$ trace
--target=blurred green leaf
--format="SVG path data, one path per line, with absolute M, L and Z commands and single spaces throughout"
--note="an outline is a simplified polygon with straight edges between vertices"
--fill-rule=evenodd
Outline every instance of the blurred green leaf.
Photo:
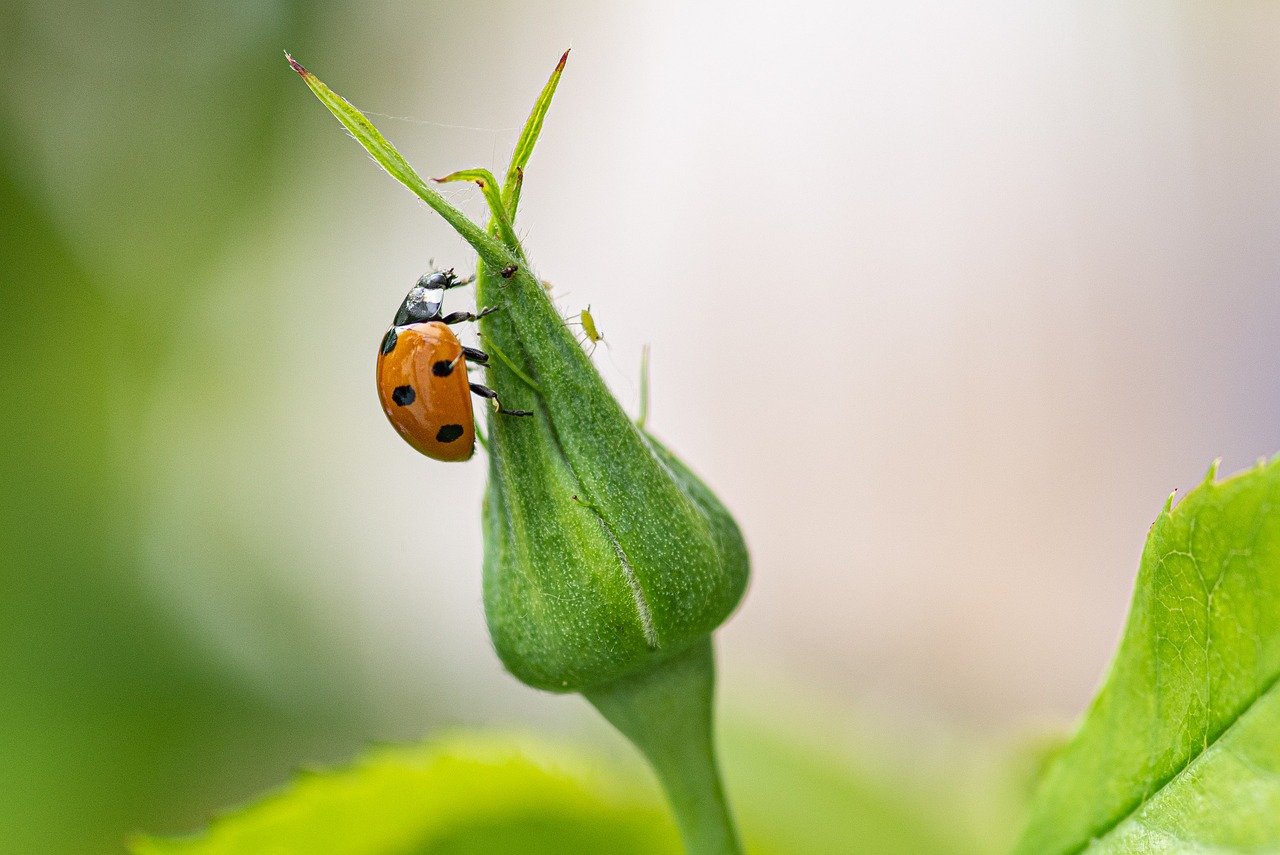
M 680 852 L 676 832 L 661 806 L 648 794 L 635 791 L 563 750 L 497 736 L 454 736 L 421 747 L 380 750 L 347 770 L 302 776 L 283 791 L 216 821 L 207 832 L 189 839 L 148 839 L 134 843 L 134 855 L 248 855 L 290 852 L 320 855 L 461 855 L 465 853 L 575 853 L 579 855 L 657 855 Z
M 300 0 L 230 5 L 191 0 L 135 0 L 122 6 L 8 3 L 0 14 L 1 52 L 0 114 L 10 123 L 24 159 L 24 178 L 46 200 L 74 250 L 108 296 L 153 322 L 171 316 L 174 302 L 189 288 L 193 273 L 221 262 L 244 230 L 246 217 L 260 214 L 290 153 L 280 142 L 292 130 L 283 119 L 293 90 L 279 75 L 265 73 L 279 45 L 295 38 L 320 43 L 311 33 L 319 21 Z M 161 57 L 182 65 L 182 73 L 156 73 Z M 166 337 L 168 329 L 158 328 L 156 338 Z
M 456 734 L 416 747 L 380 749 L 348 769 L 302 776 L 288 788 L 215 821 L 207 831 L 188 838 L 139 840 L 133 855 L 258 855 L 303 852 L 313 855 L 437 855 L 469 853 L 647 853 L 681 853 L 675 828 L 656 790 L 633 759 L 616 764 L 587 759 L 573 749 L 513 736 Z M 796 727 L 796 722 L 731 719 L 722 736 L 726 774 L 751 855 L 845 855 L 859 851 L 884 855 L 984 855 L 1007 847 L 1006 831 L 1020 808 L 1006 752 L 990 751 L 952 733 L 902 741 L 865 724 L 858 729 L 860 749 L 843 741 L 836 723 L 800 713 L 807 727 Z M 804 737 L 801 731 L 824 734 L 822 739 Z
M 1280 851 L 1280 568 L 1280 457 L 1222 482 L 1213 481 L 1214 471 L 1176 507 L 1166 506 L 1153 525 L 1144 551 L 1129 621 L 1111 672 L 1075 737 L 1050 766 L 1017 852 L 1039 855 L 1080 852 Z
M 180 577 L 188 568 L 156 547 L 144 487 L 155 460 L 144 451 L 158 382 L 175 351 L 188 346 L 191 310 L 225 284 L 207 271 L 225 262 L 250 219 L 265 212 L 292 128 L 282 121 L 279 96 L 297 85 L 265 72 L 288 33 L 303 38 L 297 0 L 231 9 L 202 3 L 144 1 L 108 7 L 10 4 L 1 15 L 0 71 L 8 83 L 0 97 L 0 270 L 0 402 L 0 848 L 0 852 L 78 855 L 121 852 L 127 836 L 145 828 L 188 828 L 236 790 L 278 779 L 300 756 L 330 757 L 360 741 L 348 701 L 326 697 L 325 708 L 284 705 L 211 652 L 190 619 L 155 591 L 154 572 Z M 279 560 L 236 542 L 237 555 L 269 571 Z M 186 74 L 155 74 L 156 56 L 181 57 Z M 210 78 L 232 88 L 215 92 Z
M 15 277 L 16 286 L 0 288 L 0 399 L 0 592 L 0 852 L 53 854 L 117 851 L 124 836 L 142 825 L 166 824 L 193 814 L 193 804 L 221 791 L 222 773 L 192 779 L 186 770 L 207 765 L 213 756 L 238 759 L 232 745 L 248 732 L 264 740 L 286 738 L 281 715 L 267 709 L 206 656 L 152 602 L 142 578 L 134 505 L 119 468 L 116 434 L 131 421 L 140 396 L 122 353 L 130 326 L 111 308 L 96 281 L 79 266 L 51 217 L 20 182 L 17 161 L 0 126 L 0 206 L 7 226 L 0 230 L 0 267 Z M 261 744 L 244 753 L 264 754 Z
M 969 732 L 915 722 L 816 710 L 813 697 L 770 698 L 753 696 L 749 707 L 729 711 L 718 731 L 725 781 L 734 810 L 752 855 L 846 855 L 863 852 L 878 855 L 989 855 L 1010 850 L 1026 815 L 1028 746 Z M 1046 742 L 1037 739 L 1037 756 Z

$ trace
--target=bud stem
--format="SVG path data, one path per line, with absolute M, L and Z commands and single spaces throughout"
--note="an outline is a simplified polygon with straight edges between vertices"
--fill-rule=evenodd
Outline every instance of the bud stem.
M 713 735 L 714 659 L 709 635 L 686 651 L 641 673 L 583 693 L 602 715 L 635 744 L 654 769 L 668 796 L 689 855 L 741 855 L 742 851 L 726 800 L 716 762 Z

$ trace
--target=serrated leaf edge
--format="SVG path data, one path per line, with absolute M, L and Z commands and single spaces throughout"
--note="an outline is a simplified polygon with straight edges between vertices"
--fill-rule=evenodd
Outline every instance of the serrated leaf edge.
M 1243 705 L 1235 718 L 1182 765 L 1163 780 L 1153 783 L 1151 790 L 1136 802 L 1134 806 L 1104 828 L 1097 830 L 1089 840 L 1068 851 L 1065 855 L 1076 855 L 1087 850 L 1092 844 L 1110 834 L 1135 815 L 1158 794 L 1186 773 L 1225 735 L 1230 732 L 1251 709 L 1280 682 L 1280 674 L 1276 675 Z M 1217 478 L 1221 458 L 1215 459 L 1210 465 L 1204 479 L 1184 496 L 1181 501 L 1173 502 L 1177 492 L 1172 493 L 1152 525 L 1152 529 L 1161 522 L 1171 521 L 1195 503 L 1190 500 L 1207 492 L 1218 492 L 1242 479 L 1258 475 L 1270 468 L 1280 467 L 1280 452 L 1269 458 L 1260 458 L 1255 465 L 1221 479 Z M 1111 683 L 1112 673 L 1122 649 L 1117 647 L 1116 657 L 1109 666 L 1100 691 L 1107 689 Z M 1088 720 L 1088 710 L 1064 747 L 1064 751 L 1083 729 Z M 1053 772 L 1051 767 L 1046 769 L 1045 780 Z M 1124 637 L 1127 636 L 1128 617 Z M 1099 694 L 1090 705 L 1091 710 Z

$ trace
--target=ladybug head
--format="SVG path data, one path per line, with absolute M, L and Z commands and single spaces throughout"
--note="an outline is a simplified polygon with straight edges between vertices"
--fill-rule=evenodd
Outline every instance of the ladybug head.
M 459 283 L 451 270 L 424 274 L 410 290 L 398 310 L 393 321 L 394 327 L 437 320 L 441 317 L 441 313 L 444 291 Z

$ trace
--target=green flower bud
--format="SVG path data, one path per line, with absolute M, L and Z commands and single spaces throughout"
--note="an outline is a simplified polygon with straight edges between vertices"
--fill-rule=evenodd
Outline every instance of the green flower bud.
M 748 555 L 738 527 L 715 495 L 668 450 L 634 424 L 619 405 L 536 279 L 521 271 L 509 279 L 481 277 L 478 301 L 503 308 L 483 322 L 484 345 L 503 356 L 490 361 L 489 384 L 502 394 L 505 406 L 535 411 L 533 419 L 491 414 L 489 421 L 490 480 L 483 515 L 485 536 L 484 589 L 486 612 L 494 645 L 508 669 L 527 684 L 555 691 L 581 691 L 613 681 L 685 649 L 721 625 L 741 600 L 748 578 Z
M 438 181 L 471 180 L 481 187 L 494 219 L 484 231 L 432 190 L 363 114 L 290 57 L 289 62 L 318 97 L 384 169 L 440 214 L 478 252 L 477 303 L 502 310 L 480 322 L 485 344 L 493 352 L 488 379 L 507 407 L 533 411 L 534 417 L 516 418 L 493 412 L 489 420 L 490 483 L 485 502 L 484 592 L 487 618 L 496 651 L 511 672 L 530 685 L 555 691 L 580 691 L 598 687 L 666 661 L 706 637 L 728 617 L 743 596 L 750 566 L 740 531 L 723 505 L 678 459 L 628 418 L 528 267 L 513 228 L 524 172 L 567 58 L 567 51 L 541 94 L 519 140 L 501 192 L 487 169 L 462 170 Z

